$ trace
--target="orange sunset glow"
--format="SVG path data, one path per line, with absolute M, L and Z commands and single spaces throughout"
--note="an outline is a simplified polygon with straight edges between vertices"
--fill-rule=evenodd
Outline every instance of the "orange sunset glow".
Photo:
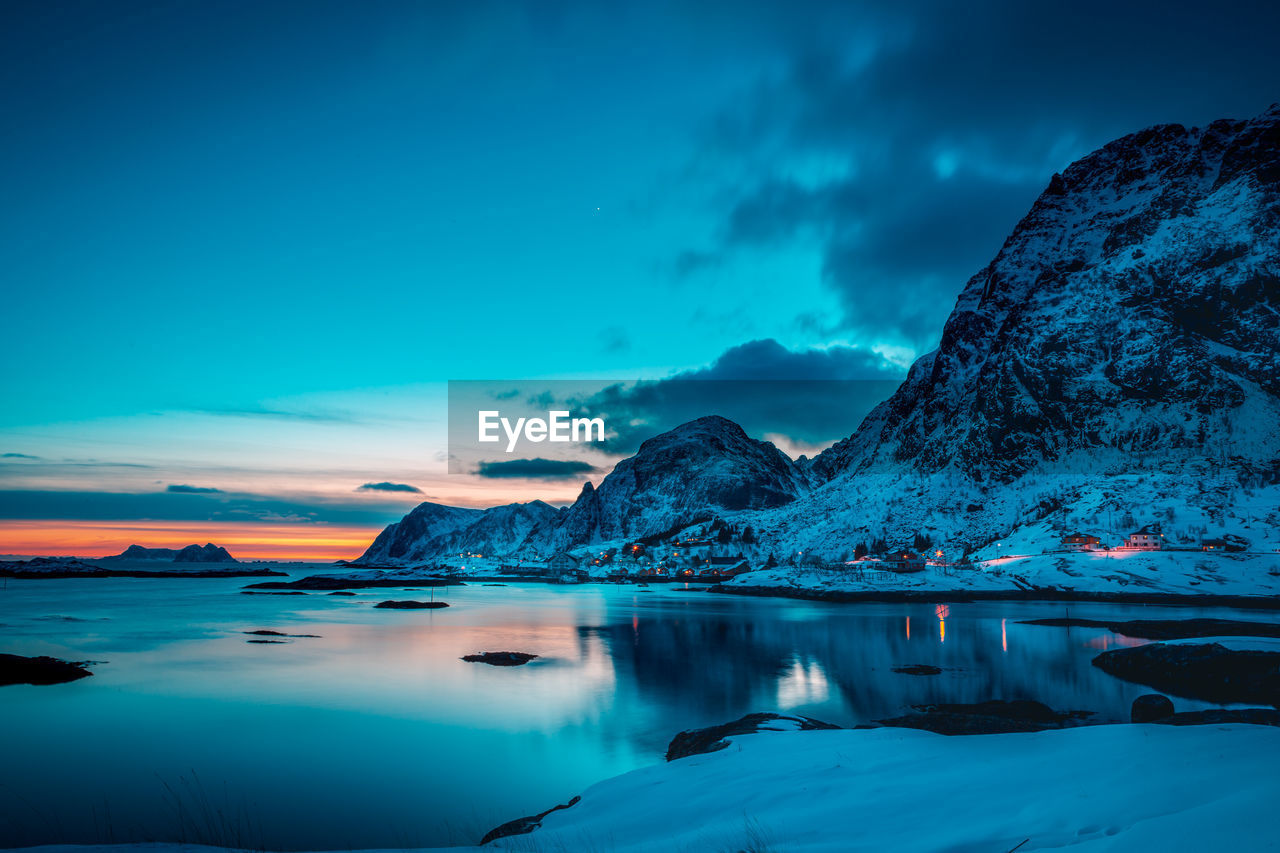
M 100 557 L 120 553 L 132 543 L 152 547 L 179 548 L 189 544 L 212 542 L 227 548 L 235 558 L 243 560 L 286 560 L 329 561 L 355 558 L 364 551 L 381 528 L 357 525 L 319 524 L 305 525 L 291 524 L 204 522 L 23 520 L 19 521 L 0 521 L 0 553 L 34 556 L 67 556 Z

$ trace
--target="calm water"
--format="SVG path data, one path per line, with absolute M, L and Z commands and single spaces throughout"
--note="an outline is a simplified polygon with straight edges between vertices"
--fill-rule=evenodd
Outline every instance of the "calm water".
M 0 847 L 65 842 L 179 840 L 257 846 L 279 850 L 426 846 L 474 842 L 488 827 L 559 803 L 600 779 L 661 760 L 669 739 L 679 729 L 723 722 L 752 711 L 793 711 L 848 725 L 905 712 L 912 703 L 1026 697 L 1120 721 L 1143 688 L 1113 679 L 1089 665 L 1099 651 L 1128 641 L 1103 631 L 1026 626 L 1017 620 L 1064 614 L 1063 605 L 838 605 L 720 596 L 661 587 L 468 586 L 439 592 L 453 606 L 443 611 L 374 611 L 372 602 L 426 596 L 427 591 L 376 590 L 354 596 L 240 596 L 243 580 L 109 580 L 9 581 L 0 592 L 0 651 L 98 661 L 94 677 L 65 685 L 0 687 Z M 1072 605 L 1070 615 L 1131 618 L 1214 615 L 1275 621 L 1275 615 L 1224 611 Z M 460 655 L 485 650 L 522 650 L 543 656 L 524 668 L 496 668 L 459 661 Z M 323 636 L 275 645 L 250 644 L 242 631 L 264 628 Z M 894 674 L 893 665 L 929 662 L 947 668 L 938 678 Z

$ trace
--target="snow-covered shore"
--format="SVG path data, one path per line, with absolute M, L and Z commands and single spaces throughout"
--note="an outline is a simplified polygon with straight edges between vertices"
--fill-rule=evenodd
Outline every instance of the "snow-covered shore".
M 761 732 L 732 738 L 728 748 L 636 770 L 589 787 L 575 806 L 548 814 L 534 833 L 499 839 L 483 848 L 468 847 L 451 850 L 674 852 L 720 850 L 784 850 L 790 853 L 843 853 L 901 851 L 1132 851 L 1280 850 L 1268 814 L 1280 791 L 1280 778 L 1271 766 L 1280 750 L 1280 728 L 1242 725 L 1189 726 L 1109 725 L 1020 734 L 949 737 L 908 729 Z M 116 847 L 43 847 L 39 853 L 116 853 L 178 850 L 178 845 Z
M 1269 765 L 1280 746 L 1280 729 L 1258 726 L 1202 726 L 1116 725 L 1024 734 L 948 737 L 912 730 L 886 729 L 763 733 L 734 738 L 727 749 L 636 771 L 589 788 L 575 807 L 548 815 L 540 829 L 526 839 L 511 839 L 507 850 L 602 849 L 616 851 L 782 849 L 799 853 L 874 851 L 988 851 L 1064 849 L 1086 851 L 1275 849 L 1276 838 L 1263 816 L 1280 791 L 1280 779 Z
M 1047 598 L 1065 594 L 1138 596 L 1142 595 L 1259 597 L 1280 596 L 1280 555 L 1268 553 L 1207 553 L 1196 551 L 1097 551 L 1093 552 L 1022 555 L 1015 554 L 974 563 L 972 568 L 947 568 L 931 565 L 923 572 L 904 574 L 875 571 L 876 563 L 866 563 L 860 572 L 856 566 L 825 568 L 786 566 L 746 573 L 723 584 L 725 591 L 772 590 L 784 595 L 789 591 L 846 594 L 906 593 L 1044 593 Z

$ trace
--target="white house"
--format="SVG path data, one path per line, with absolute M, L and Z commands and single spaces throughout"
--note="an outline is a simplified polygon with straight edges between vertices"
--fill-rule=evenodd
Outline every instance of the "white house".
M 578 570 L 578 559 L 566 552 L 560 552 L 555 554 L 548 560 L 547 565 L 548 574 L 554 576 L 561 576 L 574 573 Z
M 1127 536 L 1125 542 L 1126 548 L 1141 550 L 1159 550 L 1163 549 L 1164 537 L 1161 527 L 1157 522 L 1145 526 Z

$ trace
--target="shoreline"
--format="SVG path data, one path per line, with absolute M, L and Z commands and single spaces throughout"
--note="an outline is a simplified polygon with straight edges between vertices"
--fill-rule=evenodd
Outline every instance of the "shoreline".
M 87 578 L 196 578 L 200 579 L 213 578 L 233 578 L 287 576 L 286 572 L 264 569 L 222 571 L 209 569 L 203 569 L 187 571 L 176 570 L 100 569 L 94 571 L 76 570 L 28 571 L 8 569 L 0 569 L 0 578 L 9 578 L 25 580 Z
M 983 601 L 1014 601 L 1028 603 L 1091 603 L 1199 607 L 1222 607 L 1246 610 L 1280 611 L 1280 596 L 1253 596 L 1167 593 L 1131 593 L 1036 589 L 982 590 L 937 590 L 836 591 L 787 587 L 736 586 L 721 584 L 705 588 L 706 592 L 751 597 L 766 597 L 841 603 L 895 603 L 956 604 Z

